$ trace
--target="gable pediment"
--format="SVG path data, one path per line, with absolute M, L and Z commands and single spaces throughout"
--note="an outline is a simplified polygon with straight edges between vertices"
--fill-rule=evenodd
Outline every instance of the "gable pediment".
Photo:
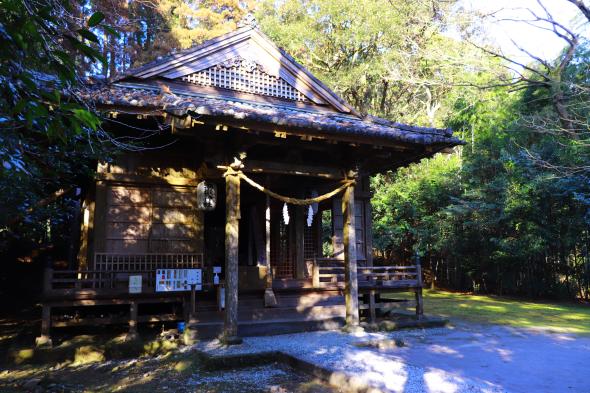
M 244 58 L 239 55 L 204 69 L 176 78 L 185 82 L 201 86 L 213 87 L 265 96 L 273 97 L 301 102 L 309 102 L 310 98 L 290 84 L 279 75 L 272 74 L 256 61 Z M 317 101 L 321 100 L 318 96 Z
M 255 28 L 248 27 L 239 29 L 190 49 L 153 62 L 132 71 L 127 75 L 140 79 L 159 78 L 200 86 L 219 88 L 299 102 L 303 102 L 330 106 L 342 113 L 356 113 L 353 109 L 291 57 L 278 48 L 263 34 Z

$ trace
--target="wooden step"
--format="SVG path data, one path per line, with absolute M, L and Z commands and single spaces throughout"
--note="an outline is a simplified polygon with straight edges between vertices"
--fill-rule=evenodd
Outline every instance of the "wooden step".
M 268 321 L 264 320 L 250 321 L 238 321 L 238 335 L 242 337 L 287 334 L 310 331 L 325 330 L 332 330 L 341 328 L 345 323 L 345 317 L 335 317 L 316 320 L 308 320 L 297 318 L 291 318 L 277 319 Z M 206 322 L 195 325 L 198 339 L 209 339 L 217 337 L 222 333 L 223 326 L 223 322 Z
M 238 321 L 245 321 L 283 319 L 287 318 L 307 320 L 343 316 L 345 315 L 345 305 L 330 305 L 328 306 L 314 306 L 302 308 L 259 308 L 255 309 L 245 308 L 239 308 L 238 313 Z M 223 311 L 201 311 L 197 310 L 196 317 L 198 321 L 223 321 L 224 315 Z

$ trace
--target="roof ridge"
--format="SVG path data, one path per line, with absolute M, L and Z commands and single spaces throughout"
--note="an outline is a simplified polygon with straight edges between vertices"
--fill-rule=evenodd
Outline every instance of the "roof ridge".
M 116 75 L 111 81 L 116 82 L 127 77 L 133 76 L 145 70 L 159 65 L 171 60 L 190 54 L 215 43 L 223 40 L 230 36 L 238 33 L 256 29 L 254 26 L 246 25 L 236 29 L 215 37 L 209 39 L 197 44 L 195 44 L 188 48 L 177 51 L 173 49 L 173 52 L 157 58 L 139 66 L 128 69 L 124 73 Z
M 250 24 L 193 46 L 189 48 L 152 61 L 121 74 L 112 79 L 114 83 L 132 77 L 143 79 L 156 77 L 167 73 L 174 69 L 182 69 L 185 65 L 207 56 L 212 56 L 228 48 L 236 47 L 247 41 L 251 41 L 268 54 L 270 61 L 277 62 L 283 73 L 290 76 L 286 81 L 308 98 L 310 93 L 318 99 L 324 101 L 339 111 L 352 114 L 362 120 L 362 116 L 357 109 L 337 94 L 282 48 L 278 46 L 275 42 L 255 25 Z M 296 85 L 289 81 L 292 78 Z M 310 98 L 315 102 L 315 98 Z

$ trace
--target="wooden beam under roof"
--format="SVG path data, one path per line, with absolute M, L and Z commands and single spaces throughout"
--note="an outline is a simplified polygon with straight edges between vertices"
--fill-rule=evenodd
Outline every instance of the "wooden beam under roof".
M 242 170 L 246 172 L 268 174 L 276 174 L 302 176 L 306 176 L 340 180 L 344 178 L 344 172 L 338 168 L 293 164 L 288 164 L 273 162 L 250 160 L 245 160 Z M 220 164 L 219 169 L 226 169 L 226 167 Z
M 286 137 L 295 136 L 300 139 L 304 136 L 312 136 L 312 143 L 316 143 L 316 141 L 324 141 L 328 143 L 335 143 L 342 142 L 373 146 L 378 145 L 397 151 L 411 151 L 417 147 L 409 143 L 399 142 L 390 142 L 376 139 L 376 138 L 364 136 L 357 137 L 341 135 L 334 135 L 324 132 L 308 129 L 294 129 L 290 127 L 281 127 L 280 132 L 286 133 Z M 246 127 L 250 130 L 260 131 L 262 133 L 270 133 L 274 135 L 279 127 L 275 125 L 246 120 L 241 121 L 229 118 L 225 118 L 221 120 L 212 117 L 202 116 L 198 119 L 204 123 L 214 125 L 222 123 L 230 127 L 238 129 Z M 261 139 L 259 143 L 268 143 Z M 309 144 L 309 141 L 302 141 Z

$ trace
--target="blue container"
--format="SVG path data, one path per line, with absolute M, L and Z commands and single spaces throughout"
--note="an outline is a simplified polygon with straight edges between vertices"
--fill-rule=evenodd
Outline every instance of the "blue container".
M 179 334 L 180 334 L 184 333 L 185 329 L 185 322 L 183 321 L 177 323 L 177 329 Z

